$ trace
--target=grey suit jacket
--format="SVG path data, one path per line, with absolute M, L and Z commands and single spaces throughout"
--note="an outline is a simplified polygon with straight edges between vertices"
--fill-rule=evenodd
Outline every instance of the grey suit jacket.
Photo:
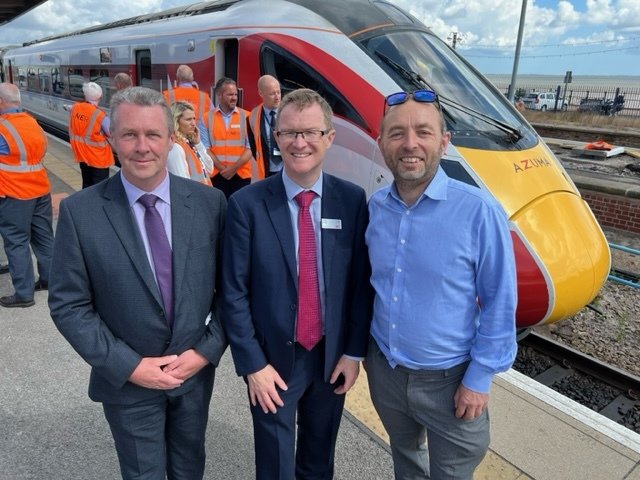
M 129 404 L 166 393 L 132 384 L 127 380 L 142 358 L 181 353 L 193 347 L 216 366 L 226 347 L 226 340 L 217 314 L 215 290 L 220 247 L 225 224 L 226 200 L 220 191 L 183 178 L 170 175 L 174 290 L 174 323 L 172 331 L 167 325 L 159 292 L 119 174 L 91 188 L 75 193 L 61 202 L 55 241 L 49 289 L 49 305 L 55 325 L 73 347 L 92 368 L 88 395 L 94 400 L 107 403 Z M 165 392 L 169 395 L 179 395 L 193 388 L 195 383 L 213 375 L 213 367 L 209 366 L 184 383 L 180 388 Z M 205 326 L 205 319 L 211 310 L 215 313 L 210 323 Z

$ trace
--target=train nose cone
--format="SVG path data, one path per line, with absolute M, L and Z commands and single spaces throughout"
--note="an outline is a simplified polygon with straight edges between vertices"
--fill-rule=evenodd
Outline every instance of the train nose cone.
M 573 315 L 593 300 L 606 280 L 610 267 L 610 253 L 606 239 L 587 204 L 582 198 L 570 192 L 560 191 L 537 198 L 515 213 L 510 219 L 515 228 L 512 232 L 518 277 L 518 295 L 517 326 L 522 328 L 544 323 L 551 323 Z

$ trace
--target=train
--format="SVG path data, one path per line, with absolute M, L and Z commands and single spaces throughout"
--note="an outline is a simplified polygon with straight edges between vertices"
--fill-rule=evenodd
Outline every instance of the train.
M 593 300 L 608 277 L 611 259 L 607 241 L 591 210 L 558 160 L 514 106 L 475 68 L 415 17 L 390 2 L 379 0 L 218 0 L 188 5 L 153 14 L 143 15 L 31 42 L 5 52 L 1 62 L 4 79 L 20 86 L 24 108 L 50 127 L 66 132 L 70 105 L 82 99 L 82 82 L 93 81 L 103 86 L 102 106 L 107 110 L 113 90 L 112 79 L 117 72 L 129 72 L 135 84 L 163 91 L 171 86 L 178 64 L 190 65 L 200 88 L 212 94 L 216 80 L 224 76 L 237 80 L 240 106 L 248 110 L 261 102 L 256 87 L 259 76 L 269 74 L 280 80 L 283 93 L 303 86 L 318 91 L 333 107 L 336 139 L 325 159 L 324 170 L 362 186 L 368 194 L 393 181 L 376 143 L 387 94 L 429 88 L 438 94 L 452 140 L 440 163 L 449 176 L 489 192 L 503 207 L 509 219 L 517 270 L 518 298 L 516 321 L 519 330 L 567 319 Z

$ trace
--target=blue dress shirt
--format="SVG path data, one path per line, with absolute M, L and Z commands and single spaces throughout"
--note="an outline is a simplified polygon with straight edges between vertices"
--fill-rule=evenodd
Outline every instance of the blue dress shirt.
M 508 369 L 514 360 L 517 349 L 515 338 L 516 276 L 513 248 L 505 213 L 496 201 L 480 189 L 448 178 L 440 166 L 435 176 L 417 202 L 409 207 L 401 200 L 394 185 L 376 191 L 369 201 L 370 221 L 366 234 L 372 268 L 371 281 L 376 293 L 371 333 L 392 367 L 399 365 L 412 369 L 445 369 L 471 361 L 462 382 L 468 389 L 487 394 L 494 374 Z

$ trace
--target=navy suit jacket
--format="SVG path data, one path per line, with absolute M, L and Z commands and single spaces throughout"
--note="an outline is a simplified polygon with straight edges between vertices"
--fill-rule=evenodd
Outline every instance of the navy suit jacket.
M 174 292 L 174 322 L 172 331 L 165 320 L 160 293 L 147 257 L 142 240 L 118 173 L 106 181 L 72 195 L 61 202 L 55 240 L 49 289 L 49 304 L 52 317 L 57 327 L 73 347 L 92 368 L 88 395 L 94 400 L 107 403 L 130 404 L 159 395 L 179 395 L 188 391 L 199 381 L 212 381 L 213 366 L 209 365 L 176 389 L 165 392 L 141 387 L 127 380 L 142 358 L 176 354 L 194 348 L 215 366 L 224 352 L 226 339 L 215 308 L 216 271 L 225 222 L 226 200 L 220 191 L 193 181 L 170 175 Z M 204 321 L 210 311 L 215 312 L 207 327 Z
M 253 373 L 271 364 L 285 381 L 290 377 L 295 359 L 295 325 L 298 300 L 297 293 L 297 268 L 293 229 L 282 176 L 279 174 L 241 189 L 230 198 L 224 246 L 223 265 L 224 289 L 223 296 L 223 317 L 237 372 L 241 377 Z M 321 218 L 341 220 L 341 229 L 321 229 L 322 257 L 325 287 L 324 317 L 325 345 L 324 378 L 328 380 L 342 354 L 365 357 L 371 318 L 372 291 L 369 281 L 370 269 L 364 235 L 368 220 L 365 192 L 355 185 L 324 173 Z

